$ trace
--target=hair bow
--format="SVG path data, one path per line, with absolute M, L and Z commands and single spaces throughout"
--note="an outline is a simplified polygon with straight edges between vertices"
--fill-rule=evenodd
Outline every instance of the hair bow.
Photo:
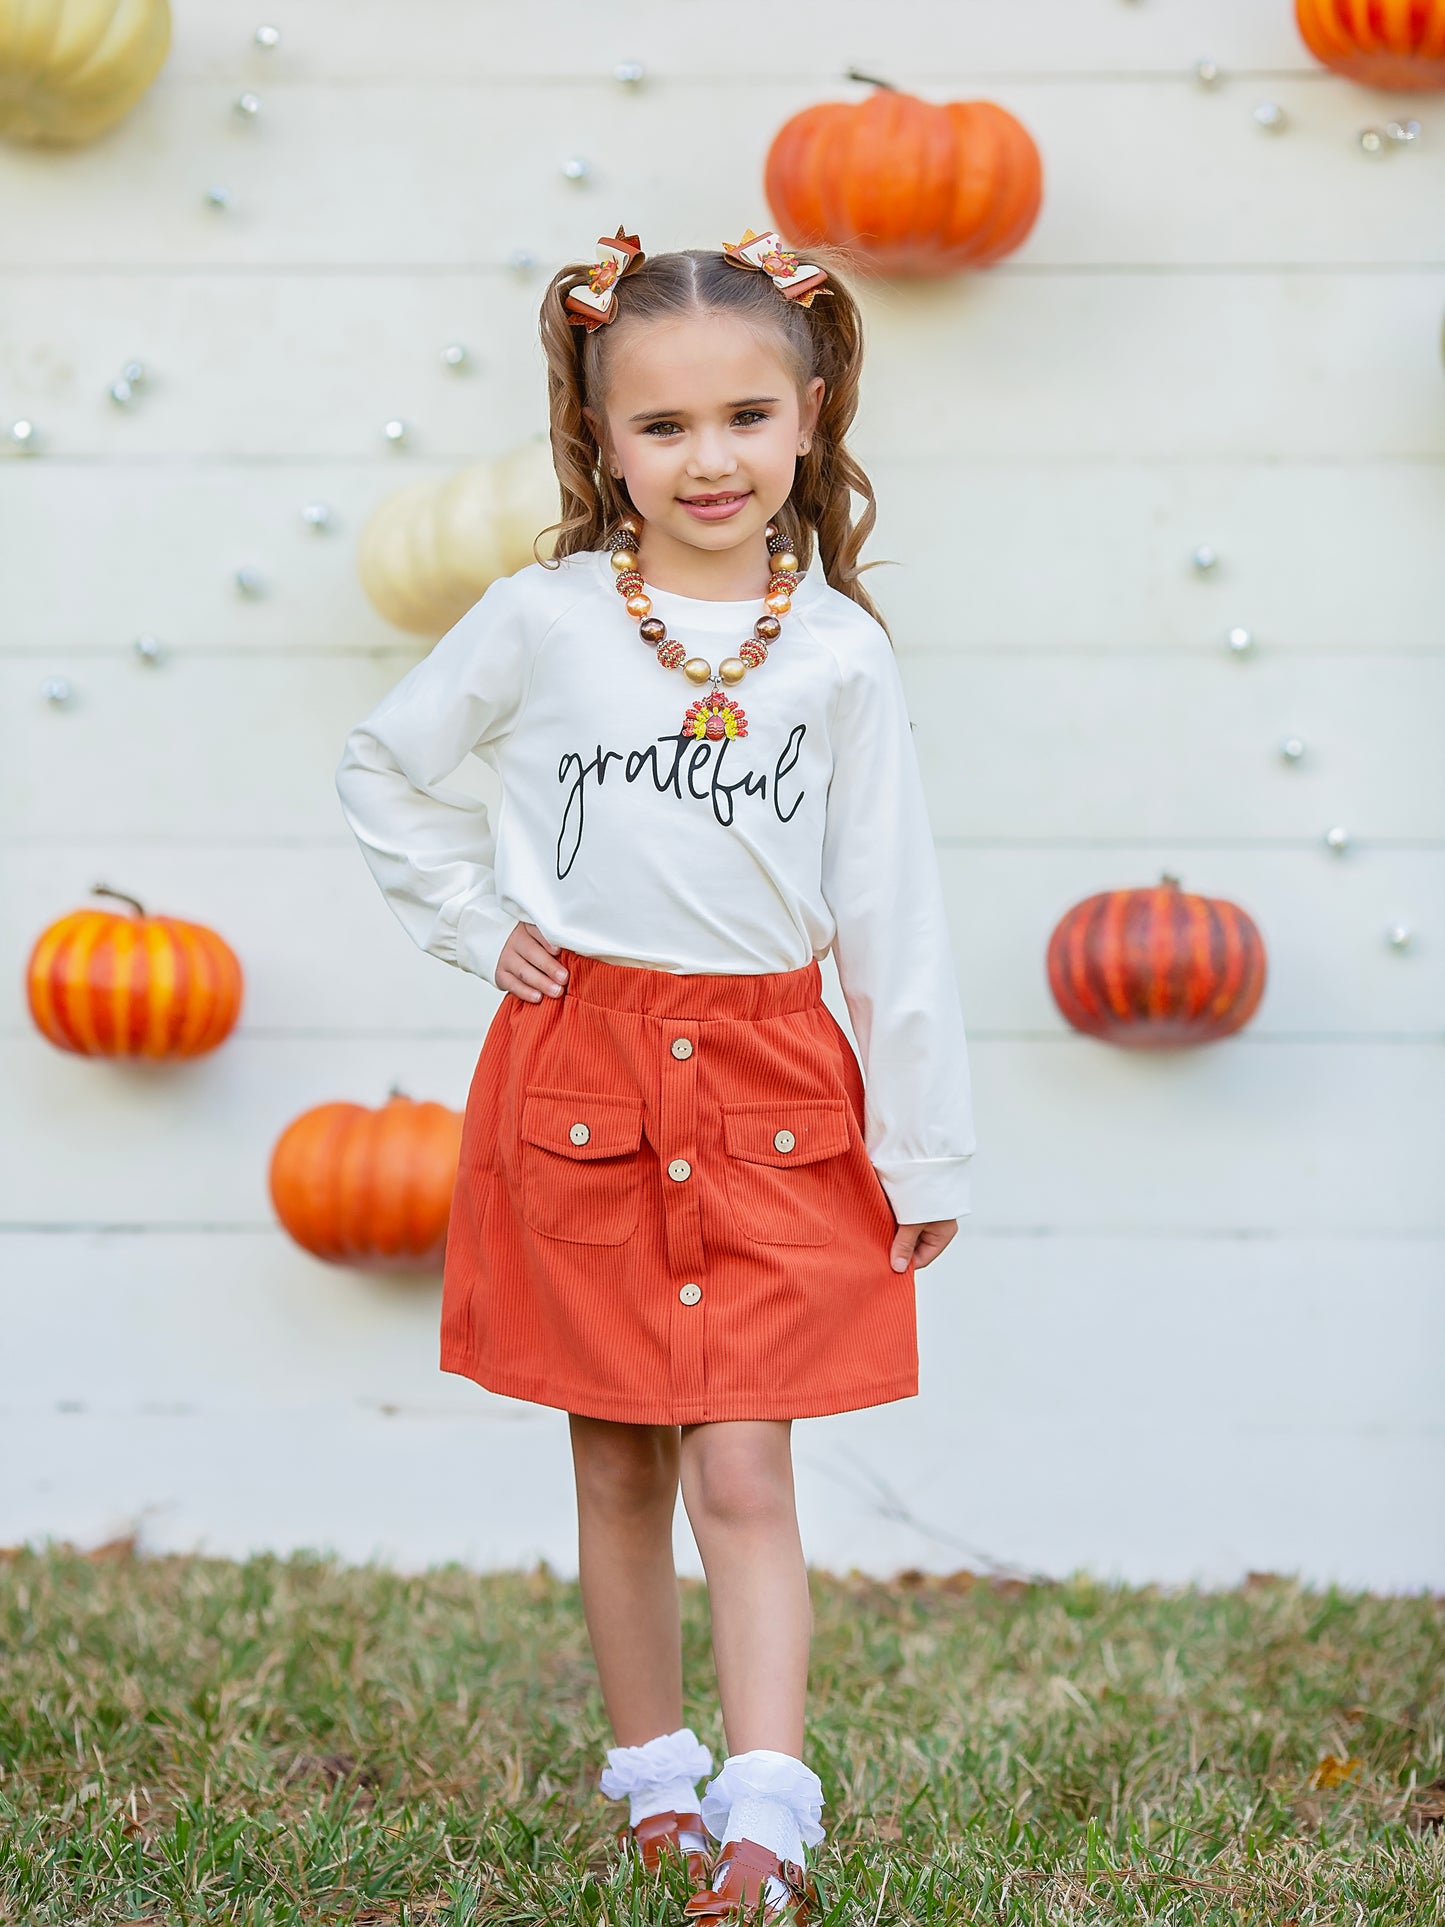
M 646 258 L 637 235 L 628 236 L 622 223 L 615 236 L 599 236 L 599 244 L 611 251 L 588 270 L 587 283 L 577 285 L 568 292 L 564 304 L 569 322 L 590 332 L 615 320 L 618 313 L 615 288 L 618 279 L 642 265 Z
M 722 244 L 723 255 L 732 265 L 767 273 L 782 294 L 805 307 L 811 306 L 813 298 L 828 278 L 825 271 L 811 264 L 800 263 L 796 254 L 786 249 L 775 232 L 765 231 L 757 235 L 748 227 L 737 244 Z

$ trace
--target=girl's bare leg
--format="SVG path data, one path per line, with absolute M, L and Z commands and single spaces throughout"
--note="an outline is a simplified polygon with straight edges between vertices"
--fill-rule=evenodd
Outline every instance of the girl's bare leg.
M 681 1435 L 682 1495 L 707 1575 L 714 1653 L 729 1753 L 767 1748 L 801 1758 L 812 1612 L 796 1512 L 789 1421 L 737 1421 L 683 1427 Z
M 579 1517 L 579 1566 L 585 1617 L 598 1669 L 604 1701 L 618 1747 L 638 1746 L 682 1726 L 681 1636 L 678 1592 L 672 1547 L 672 1529 L 679 1483 L 679 1433 L 676 1427 L 624 1424 L 569 1415 Z

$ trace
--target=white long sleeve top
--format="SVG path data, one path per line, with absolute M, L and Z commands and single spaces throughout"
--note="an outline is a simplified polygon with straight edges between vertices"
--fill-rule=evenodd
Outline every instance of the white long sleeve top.
M 746 733 L 709 742 L 682 734 L 683 713 L 700 692 L 679 671 L 662 671 L 616 591 L 609 553 L 595 549 L 501 577 L 349 734 L 334 776 L 343 811 L 387 902 L 420 948 L 493 984 L 500 950 L 519 921 L 531 921 L 553 942 L 606 961 L 686 973 L 756 973 L 793 969 L 833 952 L 865 1076 L 865 1146 L 899 1223 L 917 1223 L 967 1214 L 975 1140 L 966 1041 L 939 871 L 901 678 L 886 632 L 864 609 L 828 585 L 816 561 L 799 583 L 767 660 L 728 692 L 746 714 Z M 750 635 L 763 601 L 703 601 L 647 586 L 670 635 L 715 664 Z M 473 751 L 501 777 L 497 810 L 445 781 Z

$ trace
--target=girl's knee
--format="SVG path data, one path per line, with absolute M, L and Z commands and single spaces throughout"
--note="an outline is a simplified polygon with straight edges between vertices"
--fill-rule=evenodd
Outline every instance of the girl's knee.
M 643 1511 L 675 1502 L 678 1485 L 678 1434 L 671 1428 L 572 1419 L 573 1458 L 579 1500 L 599 1510 L 620 1514 Z
M 774 1526 L 791 1523 L 795 1517 L 795 1500 L 787 1443 L 765 1434 L 726 1435 L 719 1428 L 701 1427 L 688 1437 L 684 1450 L 683 1482 L 685 1502 L 690 1519 L 724 1527 Z

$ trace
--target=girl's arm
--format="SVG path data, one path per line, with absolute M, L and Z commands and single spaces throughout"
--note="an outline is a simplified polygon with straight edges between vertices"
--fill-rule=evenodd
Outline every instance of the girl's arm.
M 863 646 L 847 660 L 833 721 L 834 771 L 829 785 L 821 888 L 838 927 L 832 949 L 864 1069 L 866 1147 L 899 1224 L 922 1224 L 965 1215 L 971 1210 L 970 1159 L 976 1147 L 966 1040 L 941 880 L 901 676 L 885 631 L 869 618 Z
M 407 932 L 422 950 L 495 983 L 496 960 L 519 918 L 504 909 L 497 894 L 494 870 L 495 830 L 483 801 L 442 783 L 472 750 L 483 750 L 509 733 L 524 700 L 530 658 L 524 596 L 515 576 L 494 581 L 479 600 L 348 735 L 334 778 L 342 808 L 382 893 Z

